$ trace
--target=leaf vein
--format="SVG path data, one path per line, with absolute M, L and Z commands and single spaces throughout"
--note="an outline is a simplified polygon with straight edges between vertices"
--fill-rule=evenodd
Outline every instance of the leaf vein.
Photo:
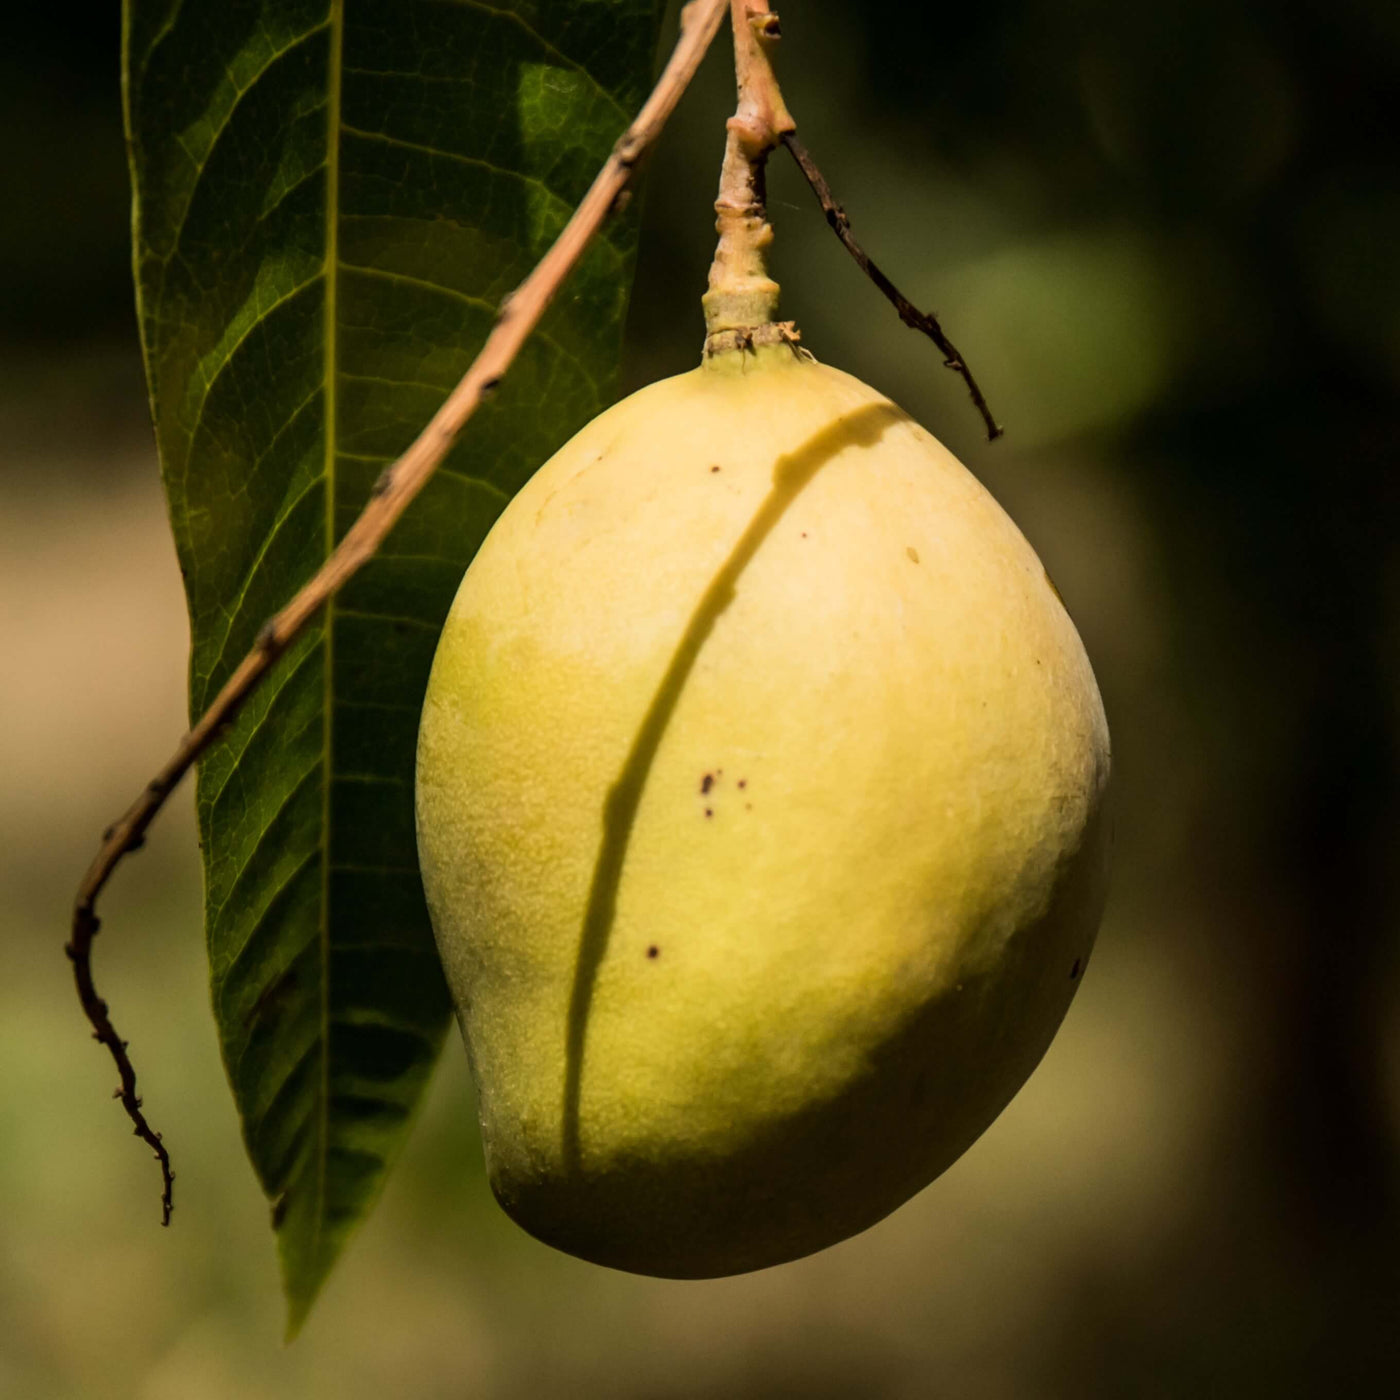
M 566 55 L 534 28 L 520 14 L 491 6 L 480 0 L 457 0 L 466 7 L 510 23 L 517 27 L 538 43 L 543 50 L 558 60 L 560 64 L 577 72 L 588 80 L 591 84 L 617 111 L 625 121 L 631 121 L 632 114 L 625 109 L 615 95 L 610 91 L 582 64 Z
M 186 150 L 194 169 L 194 175 L 175 223 L 168 251 L 159 257 L 160 262 L 168 264 L 178 255 L 189 212 L 208 167 L 213 152 L 229 129 L 242 103 L 276 65 L 294 51 L 330 26 L 329 19 L 306 31 L 269 56 L 267 60 L 242 88 L 235 88 L 234 99 L 208 139 L 203 157 L 198 160 Z
M 376 132 L 346 124 L 344 130 L 346 135 L 363 140 L 376 142 L 428 155 L 514 179 L 538 189 L 566 211 L 572 211 L 574 204 L 539 177 L 525 171 L 499 165 L 477 156 L 471 156 L 380 132 Z
M 337 610 L 339 616 L 369 621 L 376 621 L 409 626 L 436 633 L 440 630 L 437 624 L 422 618 L 406 615 L 347 608 L 342 606 Z
M 216 925 L 230 902 L 239 891 L 241 884 L 266 844 L 276 821 L 301 794 L 309 781 L 320 773 L 323 761 L 319 755 L 316 760 L 297 780 L 285 795 L 264 826 L 248 855 L 235 873 L 225 896 L 210 913 L 209 922 L 211 927 Z M 304 860 L 274 888 L 273 896 L 286 886 L 305 864 Z M 228 965 L 229 971 L 235 965 L 246 944 L 247 939 Z M 254 930 L 262 918 L 260 914 L 251 921 Z
M 319 655 L 319 647 L 311 646 L 285 673 L 278 682 L 276 688 L 268 691 L 266 708 L 248 734 L 244 743 L 237 753 L 229 753 L 229 769 L 214 792 L 206 796 L 202 794 L 202 800 L 212 807 L 219 802 L 229 781 L 238 774 L 242 760 L 247 753 L 253 741 L 274 718 L 281 720 L 276 709 L 276 702 L 309 661 Z
M 231 366 L 238 351 L 246 344 L 253 334 L 281 309 L 295 300 L 303 293 L 317 286 L 323 279 L 323 274 L 318 273 L 277 298 L 271 305 L 257 313 L 252 321 L 220 357 L 220 362 L 205 384 L 187 431 L 191 445 L 203 426 L 205 412 L 214 389 Z M 314 401 L 323 390 L 319 388 L 295 408 L 271 439 L 258 460 L 262 459 L 275 445 L 282 434 L 305 408 L 308 403 Z
M 208 674 L 215 675 L 224 662 L 229 642 L 256 574 L 283 528 L 287 525 L 296 510 L 316 489 L 324 484 L 324 478 L 318 475 L 288 502 L 265 536 L 247 570 L 229 609 L 228 622 Z M 319 390 L 298 407 L 279 433 L 285 431 L 307 406 L 321 395 Z
M 419 876 L 418 866 L 372 865 L 349 862 L 332 863 L 328 867 L 329 873 L 349 873 L 407 875 Z
M 494 318 L 498 313 L 497 306 L 483 299 L 438 282 L 387 269 L 365 265 L 342 262 L 340 266 L 343 270 L 413 286 L 457 300 L 476 309 L 488 311 Z M 551 335 L 537 326 L 532 333 L 531 339 L 548 346 L 562 359 L 572 365 L 594 390 L 601 390 L 597 381 L 578 357 L 567 349 Z M 440 385 L 419 385 L 445 397 L 451 388 Z M 347 373 L 344 377 L 374 381 L 376 376 L 353 376 Z M 417 382 L 380 380 L 387 384 Z

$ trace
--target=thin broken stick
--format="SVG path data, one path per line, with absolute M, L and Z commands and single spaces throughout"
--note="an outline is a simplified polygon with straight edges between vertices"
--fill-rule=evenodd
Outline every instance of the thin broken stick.
M 1003 429 L 995 420 L 984 394 L 963 357 L 948 337 L 933 313 L 920 311 L 900 292 L 857 242 L 851 231 L 849 218 L 809 153 L 793 132 L 788 131 L 780 138 L 799 167 L 822 207 L 828 223 L 851 255 L 875 285 L 892 303 L 905 324 L 928 335 L 944 355 L 944 364 L 962 377 L 985 424 L 989 442 L 1002 435 Z

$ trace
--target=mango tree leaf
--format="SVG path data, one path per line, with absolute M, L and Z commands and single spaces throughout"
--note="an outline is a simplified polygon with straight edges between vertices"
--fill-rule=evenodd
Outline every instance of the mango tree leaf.
M 135 264 L 139 313 L 161 463 L 192 622 L 191 714 L 201 713 L 270 616 L 309 577 L 362 508 L 381 469 L 406 447 L 482 346 L 499 304 L 555 237 L 646 92 L 663 0 L 125 0 L 124 89 L 135 196 Z M 450 1012 L 417 874 L 412 797 L 413 756 L 420 702 L 439 628 L 464 568 L 503 504 L 550 452 L 606 404 L 612 392 L 632 266 L 633 230 L 624 219 L 597 241 L 502 386 L 385 545 L 287 655 L 198 771 L 214 1010 L 251 1161 L 272 1202 L 294 1332 L 349 1234 L 374 1202 L 435 1059 Z

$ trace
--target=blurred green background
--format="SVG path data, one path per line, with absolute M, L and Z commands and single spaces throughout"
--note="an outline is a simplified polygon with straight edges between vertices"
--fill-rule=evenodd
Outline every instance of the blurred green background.
M 783 73 L 790 106 L 867 247 L 916 302 L 939 309 L 1009 430 L 989 448 L 958 383 L 858 275 L 787 162 L 775 161 L 770 192 L 785 305 L 818 355 L 885 389 L 950 444 L 1018 519 L 1060 585 L 1095 661 L 1114 731 L 1119 806 L 1116 878 L 1098 952 L 1059 1038 L 1026 1089 L 964 1160 L 887 1222 L 815 1258 L 736 1280 L 673 1284 L 604 1271 L 547 1251 L 506 1222 L 485 1190 L 462 1053 L 453 1040 L 399 1170 L 294 1348 L 284 1349 L 268 1213 L 244 1160 L 208 1008 L 190 791 L 184 790 L 108 895 L 97 969 L 179 1170 L 175 1225 L 159 1229 L 156 1169 L 111 1101 L 112 1065 L 87 1037 L 61 950 L 72 889 L 102 830 L 165 755 L 183 725 L 186 626 L 146 414 L 128 274 L 128 201 L 119 113 L 117 8 L 10 7 L 0 62 L 0 668 L 0 1396 L 206 1400 L 287 1397 L 793 1397 L 1376 1396 L 1393 1394 L 1400 1355 L 1400 803 L 1400 7 L 1391 0 L 990 0 L 965 8 L 792 1 L 784 9 Z M 715 55 L 651 165 L 627 371 L 629 387 L 694 364 L 729 74 Z

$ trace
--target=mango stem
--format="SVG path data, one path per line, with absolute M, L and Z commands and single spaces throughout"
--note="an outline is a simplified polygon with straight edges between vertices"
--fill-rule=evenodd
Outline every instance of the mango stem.
M 718 244 L 709 275 L 709 288 L 702 298 L 708 337 L 761 326 L 775 321 L 780 287 L 767 275 L 765 251 L 774 236 L 766 217 L 766 163 L 769 154 L 797 125 L 785 106 L 770 57 L 780 33 L 778 16 L 761 0 L 730 0 L 738 100 L 735 114 L 726 122 L 727 136 L 718 197 L 715 203 Z

